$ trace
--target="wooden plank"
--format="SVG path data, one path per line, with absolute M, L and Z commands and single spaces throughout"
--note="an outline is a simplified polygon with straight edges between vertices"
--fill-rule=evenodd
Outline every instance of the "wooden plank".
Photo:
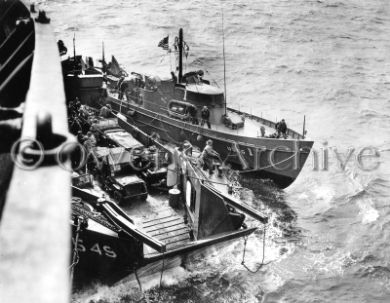
M 170 232 L 160 235 L 154 236 L 158 239 L 163 242 L 170 238 L 172 238 L 181 235 L 185 234 L 189 234 L 189 230 L 187 229 L 181 229 L 176 231 Z
M 179 216 L 171 216 L 171 217 L 159 220 L 157 220 L 151 224 L 145 225 L 147 226 L 143 225 L 142 226 L 144 229 L 149 231 L 156 228 L 158 226 L 162 226 L 172 224 L 170 223 L 174 224 L 174 223 L 179 221 L 184 222 L 184 218 Z
M 162 229 L 156 230 L 151 232 L 147 232 L 151 235 L 155 237 L 170 233 L 170 232 L 181 231 L 179 230 L 187 229 L 188 231 L 189 227 L 185 224 L 184 223 L 180 225 L 176 225 L 172 226 Z
M 157 231 L 162 229 L 167 228 L 174 226 L 177 226 L 185 223 L 184 222 L 183 220 L 172 220 L 174 221 L 163 223 L 161 223 L 158 225 L 153 226 L 153 228 L 145 229 L 143 229 L 149 233 L 150 232 L 152 232 Z

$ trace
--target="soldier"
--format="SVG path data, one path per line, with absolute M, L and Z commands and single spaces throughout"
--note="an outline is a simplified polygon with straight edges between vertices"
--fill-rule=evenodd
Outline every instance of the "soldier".
M 84 142 L 84 136 L 81 130 L 79 130 L 77 134 L 77 139 L 80 144 L 83 144 Z
M 285 140 L 287 137 L 287 125 L 284 119 L 281 120 L 281 121 L 276 124 L 278 134 L 277 136 L 279 139 L 282 134 Z
M 202 126 L 206 123 L 209 129 L 211 128 L 209 120 L 210 114 L 210 112 L 207 106 L 204 106 L 201 111 L 201 126 Z
M 107 104 L 101 108 L 100 111 L 99 115 L 104 118 L 109 118 L 111 114 L 111 105 L 109 104 Z
M 118 99 L 121 100 L 123 99 L 123 92 L 122 85 L 125 79 L 126 78 L 122 75 L 119 80 L 117 85 L 118 93 Z
M 201 156 L 204 163 L 204 170 L 205 168 L 209 170 L 209 173 L 210 177 L 213 173 L 214 167 L 214 160 L 215 158 L 220 159 L 220 154 L 213 149 L 213 144 L 212 140 L 207 140 L 206 145 L 203 151 Z
M 192 124 L 198 125 L 199 123 L 197 116 L 197 109 L 195 107 L 191 106 L 190 105 L 187 109 L 188 114 L 189 112 L 189 117 Z

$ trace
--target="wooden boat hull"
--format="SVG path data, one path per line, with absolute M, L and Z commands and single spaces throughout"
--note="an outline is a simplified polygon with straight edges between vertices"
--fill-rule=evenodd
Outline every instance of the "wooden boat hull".
M 222 159 L 232 164 L 235 168 L 240 169 L 241 173 L 249 174 L 254 177 L 264 178 L 268 178 L 273 180 L 275 184 L 282 188 L 288 187 L 298 176 L 308 157 L 314 141 L 253 137 L 244 137 L 239 135 L 222 133 L 211 129 L 208 129 L 162 115 L 143 108 L 131 103 L 108 97 L 107 101 L 110 103 L 114 110 L 119 111 L 127 117 L 129 122 L 133 124 L 148 134 L 158 135 L 162 140 L 179 144 L 187 139 L 193 145 L 202 149 L 205 145 L 207 140 L 213 140 L 213 147 L 220 154 Z M 125 126 L 120 126 L 127 130 Z

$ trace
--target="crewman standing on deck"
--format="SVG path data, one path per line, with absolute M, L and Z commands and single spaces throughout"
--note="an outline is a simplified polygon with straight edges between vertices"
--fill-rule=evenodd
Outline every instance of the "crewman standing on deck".
M 213 173 L 214 167 L 214 159 L 220 159 L 220 154 L 213 149 L 213 144 L 212 140 L 207 140 L 206 145 L 202 153 L 201 157 L 203 161 L 204 165 L 203 167 L 209 170 L 209 173 L 210 177 Z
M 201 126 L 202 126 L 206 123 L 209 129 L 211 128 L 209 120 L 210 116 L 210 112 L 207 106 L 204 106 L 201 111 Z
M 281 120 L 281 121 L 276 124 L 277 131 L 278 133 L 277 138 L 280 138 L 281 135 L 283 135 L 283 138 L 286 139 L 287 137 L 287 125 L 284 119 Z
M 191 106 L 190 105 L 187 109 L 188 113 L 189 113 L 189 117 L 192 124 L 198 125 L 199 123 L 197 116 L 197 109 L 195 107 Z

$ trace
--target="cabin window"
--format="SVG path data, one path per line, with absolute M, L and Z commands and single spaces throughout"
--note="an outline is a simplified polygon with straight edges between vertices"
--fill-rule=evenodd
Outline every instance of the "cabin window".
M 196 93 L 187 90 L 186 95 L 186 100 L 189 102 L 193 102 L 199 104 L 204 104 L 223 105 L 224 103 L 224 99 L 223 94 L 213 95 L 211 95 Z
M 175 114 L 184 115 L 182 116 L 187 115 L 187 106 L 185 104 L 173 102 L 169 105 L 169 110 Z

